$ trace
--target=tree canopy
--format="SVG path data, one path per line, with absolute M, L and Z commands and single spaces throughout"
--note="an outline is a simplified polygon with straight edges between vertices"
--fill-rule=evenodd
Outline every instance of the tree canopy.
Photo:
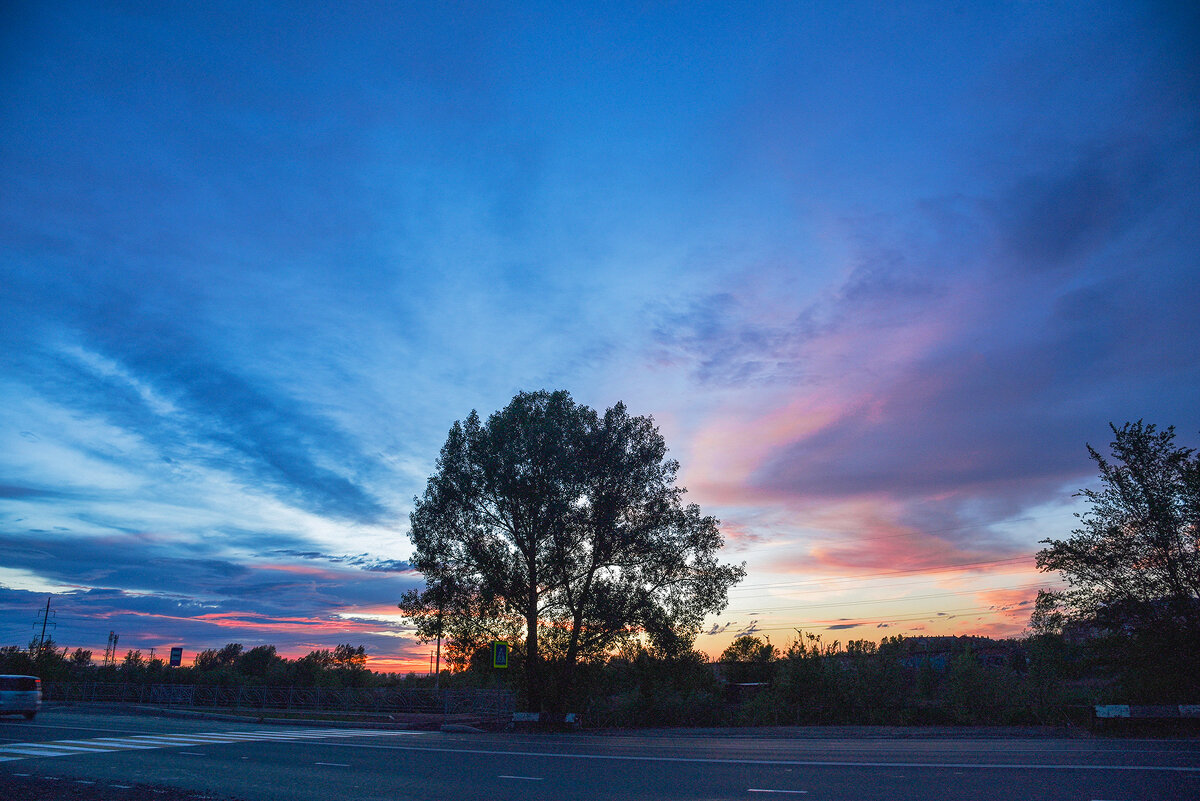
M 1079 491 L 1091 505 L 1068 540 L 1043 540 L 1047 547 L 1036 554 L 1038 569 L 1061 572 L 1068 585 L 1064 591 L 1039 593 L 1031 628 L 1046 630 L 1074 623 L 1138 641 L 1155 654 L 1153 664 L 1162 668 L 1165 677 L 1178 672 L 1190 673 L 1192 686 L 1198 684 L 1200 639 L 1200 460 L 1190 448 L 1176 446 L 1173 426 L 1162 430 L 1140 421 L 1112 428 L 1111 461 L 1089 445 L 1088 452 L 1099 468 L 1100 488 Z
M 514 657 L 523 669 L 527 701 L 533 710 L 562 703 L 569 697 L 576 665 L 599 658 L 630 641 L 645 638 L 654 647 L 669 651 L 690 647 L 705 615 L 725 608 L 728 589 L 744 576 L 744 567 L 719 563 L 716 555 L 723 543 L 717 520 L 682 500 L 685 490 L 674 485 L 679 463 L 666 457 L 667 446 L 650 417 L 631 416 L 621 402 L 600 415 L 563 391 L 519 393 L 506 407 L 482 422 L 476 411 L 452 426 L 424 493 L 411 514 L 412 563 L 426 577 L 424 590 L 407 592 L 399 605 L 425 640 L 445 634 L 452 664 L 464 665 L 492 638 L 514 642 Z
M 776 648 L 768 642 L 751 635 L 743 635 L 736 638 L 722 653 L 719 658 L 720 662 L 748 663 L 763 662 L 768 662 L 776 657 Z

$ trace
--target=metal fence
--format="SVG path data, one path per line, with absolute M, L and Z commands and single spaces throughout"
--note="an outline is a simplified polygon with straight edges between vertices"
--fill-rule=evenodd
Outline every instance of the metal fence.
M 103 702 L 153 704 L 206 708 L 297 710 L 329 712 L 465 714 L 501 717 L 510 717 L 516 708 L 513 693 L 505 690 L 454 690 L 366 688 L 236 687 L 201 685 L 82 682 L 43 682 L 44 700 L 62 702 Z

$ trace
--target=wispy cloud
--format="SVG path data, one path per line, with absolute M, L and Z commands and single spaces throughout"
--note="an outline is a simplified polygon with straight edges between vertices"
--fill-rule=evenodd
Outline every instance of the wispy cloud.
M 745 360 L 758 342 L 787 342 L 793 377 L 766 414 L 739 414 L 737 397 L 697 433 L 710 453 L 689 475 L 694 490 L 728 507 L 786 503 L 810 526 L 838 516 L 839 545 L 813 547 L 802 559 L 848 567 L 995 558 L 1029 547 L 989 528 L 1033 505 L 1063 498 L 1064 487 L 1085 483 L 1091 470 L 1082 445 L 1104 435 L 1108 421 L 1132 416 L 1174 420 L 1187 416 L 1179 397 L 1163 396 L 1153 384 L 1129 385 L 1128 376 L 1140 358 L 1154 363 L 1157 374 L 1190 374 L 1193 346 L 1167 353 L 1161 343 L 1194 341 L 1200 328 L 1167 312 L 1169 323 L 1151 310 L 1165 289 L 1174 299 L 1200 300 L 1200 290 L 1179 271 L 1159 273 L 1147 283 L 1139 267 L 1121 261 L 1127 245 L 1177 224 L 1179 209 L 1159 195 L 1158 180 L 1163 168 L 1146 151 L 1113 149 L 1016 184 L 992 198 L 923 203 L 906 227 L 892 226 L 888 237 L 864 230 L 855 262 L 840 290 L 805 315 L 821 325 L 781 326 L 769 335 L 750 322 L 745 337 L 729 336 L 739 319 L 736 311 L 718 327 L 701 316 L 683 340 L 712 338 L 712 359 L 729 357 L 718 343 L 747 341 Z M 695 369 L 711 377 L 711 361 L 696 356 Z M 744 377 L 731 370 L 730 387 Z M 734 516 L 735 531 L 746 527 Z

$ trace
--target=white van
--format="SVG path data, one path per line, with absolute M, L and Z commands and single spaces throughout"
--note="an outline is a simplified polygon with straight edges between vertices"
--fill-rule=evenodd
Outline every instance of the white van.
M 40 679 L 34 676 L 14 675 L 0 675 L 0 715 L 21 714 L 28 720 L 32 720 L 40 708 L 42 696 Z

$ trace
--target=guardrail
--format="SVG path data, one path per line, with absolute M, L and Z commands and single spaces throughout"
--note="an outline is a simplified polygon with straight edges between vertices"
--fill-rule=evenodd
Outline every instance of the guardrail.
M 510 718 L 515 709 L 515 698 L 509 690 L 427 690 L 374 688 L 233 687 L 204 685 L 111 683 L 97 682 L 43 682 L 43 694 L 45 701 L 159 704 L 173 706 L 217 708 L 239 708 L 336 712 L 464 714 Z
M 1200 729 L 1200 705 L 1098 705 L 1094 707 L 1090 725 L 1093 730 L 1104 732 L 1194 732 Z
M 1095 718 L 1105 720 L 1130 719 L 1153 720 L 1178 719 L 1200 719 L 1200 705 L 1096 705 L 1094 709 Z

